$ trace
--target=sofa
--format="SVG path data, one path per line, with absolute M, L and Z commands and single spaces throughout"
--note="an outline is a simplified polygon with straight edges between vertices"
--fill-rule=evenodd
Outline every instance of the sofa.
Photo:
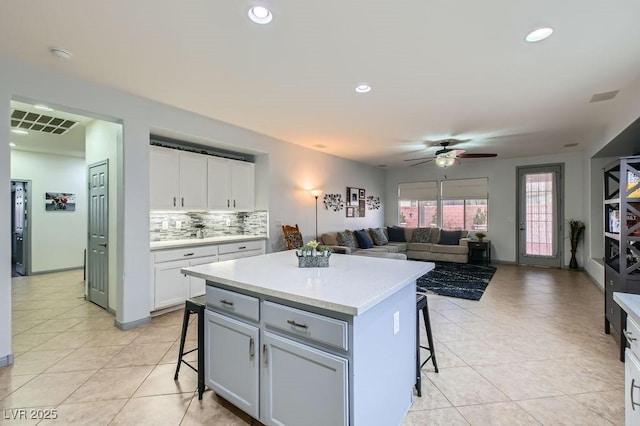
M 365 255 L 380 257 L 401 258 L 390 254 L 405 255 L 407 259 L 464 263 L 468 263 L 468 231 L 463 230 L 459 231 L 442 230 L 438 228 L 423 228 L 401 227 L 388 227 L 354 231 L 346 230 L 342 232 L 330 232 L 322 234 L 320 238 L 321 244 L 329 246 L 337 253 Z M 370 241 L 366 240 L 368 235 Z

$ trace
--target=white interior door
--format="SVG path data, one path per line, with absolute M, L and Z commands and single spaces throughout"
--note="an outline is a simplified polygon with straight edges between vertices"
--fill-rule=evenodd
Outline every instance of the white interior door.
M 562 228 L 562 165 L 546 165 L 544 166 L 518 167 L 518 264 L 557 267 L 562 267 L 562 240 L 561 236 Z
M 108 160 L 89 166 L 88 180 L 89 186 L 88 229 L 88 245 L 87 268 L 88 292 L 88 300 L 106 309 L 108 308 Z

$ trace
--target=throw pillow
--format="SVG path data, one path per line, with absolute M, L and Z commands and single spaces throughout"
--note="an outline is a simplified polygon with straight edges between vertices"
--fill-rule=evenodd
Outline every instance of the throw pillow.
M 299 248 L 303 246 L 304 245 L 303 240 L 302 234 L 298 232 L 293 232 L 295 233 L 292 233 L 287 236 L 288 246 L 294 248 Z
M 461 237 L 462 232 L 461 230 L 453 231 L 441 230 L 440 234 L 440 238 L 438 244 L 443 245 L 458 245 Z
M 368 249 L 373 247 L 373 242 L 369 234 L 366 230 L 362 229 L 363 230 L 358 230 L 354 231 L 355 236 L 358 242 L 359 247 L 362 249 Z
M 349 247 L 352 251 L 356 251 L 355 243 L 353 235 L 350 231 L 346 231 L 342 232 L 338 232 L 337 235 L 338 242 L 340 246 L 342 246 Z
M 431 241 L 431 229 L 429 228 L 416 228 L 413 233 L 412 236 L 411 242 L 414 243 L 430 243 Z
M 387 227 L 388 237 L 389 235 L 389 241 L 400 242 L 406 242 L 405 233 L 405 232 L 404 228 L 398 227 Z
M 388 244 L 388 240 L 382 228 L 371 228 L 370 227 L 369 232 L 372 238 L 374 245 L 379 246 L 386 245 Z

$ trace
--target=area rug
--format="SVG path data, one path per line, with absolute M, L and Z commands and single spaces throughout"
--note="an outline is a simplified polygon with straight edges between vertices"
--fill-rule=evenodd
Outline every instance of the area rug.
M 434 293 L 440 295 L 479 301 L 496 270 L 496 267 L 479 265 L 443 262 L 435 262 L 435 268 L 431 271 L 418 279 L 416 283 L 418 291 Z

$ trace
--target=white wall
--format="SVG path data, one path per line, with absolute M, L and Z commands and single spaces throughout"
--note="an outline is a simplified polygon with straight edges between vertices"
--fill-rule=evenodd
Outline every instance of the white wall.
M 384 171 L 290 144 L 202 116 L 111 89 L 65 76 L 6 58 L 0 58 L 0 67 L 3 71 L 3 77 L 0 81 L 0 115 L 9 116 L 11 97 L 34 103 L 44 102 L 60 109 L 121 123 L 123 127 L 122 143 L 118 144 L 118 176 L 116 217 L 117 223 L 116 321 L 121 324 L 129 324 L 148 319 L 150 302 L 149 239 L 149 137 L 152 132 L 179 135 L 186 140 L 258 154 L 257 183 L 259 208 L 267 206 L 270 212 L 270 251 L 280 246 L 281 230 L 273 224 L 275 218 L 287 223 L 300 223 L 306 238 L 312 237 L 315 224 L 314 200 L 305 190 L 320 186 L 325 192 L 339 192 L 344 194 L 347 186 L 365 188 L 368 195 L 384 195 Z M 343 211 L 339 213 L 325 212 L 320 205 L 319 214 L 319 231 L 370 226 L 382 224 L 383 210 L 369 211 L 364 219 L 346 219 Z M 5 261 L 0 266 L 0 303 L 10 311 L 10 265 Z M 10 352 L 10 321 L 1 321 L 0 326 L 0 357 Z M 3 258 L 9 259 L 10 244 L 7 227 L 0 227 L 0 237 L 5 236 L 2 244 Z M 9 136 L 8 120 L 0 120 L 0 133 Z M 0 211 L 0 222 L 8 223 L 10 219 L 8 208 Z M 9 200 L 9 173 L 3 175 L 7 187 L 1 190 Z M 9 144 L 0 144 L 0 158 L 4 158 L 3 151 L 8 156 Z
M 30 224 L 31 246 L 31 272 L 36 273 L 82 267 L 86 245 L 87 219 L 86 200 L 86 173 L 84 159 L 80 158 L 23 151 L 11 150 L 11 179 L 31 180 L 31 219 Z M 45 192 L 68 192 L 76 194 L 76 208 L 75 212 L 63 211 L 45 212 Z
M 517 178 L 516 166 L 564 163 L 564 219 L 580 219 L 588 223 L 589 218 L 583 209 L 583 196 L 585 189 L 583 178 L 583 168 L 582 153 L 577 152 L 558 155 L 507 159 L 473 160 L 446 169 L 430 166 L 387 170 L 386 191 L 387 207 L 384 221 L 388 224 L 397 224 L 398 211 L 397 198 L 398 183 L 434 180 L 451 179 L 487 177 L 489 185 L 488 231 L 487 238 L 491 240 L 492 247 L 491 258 L 503 262 L 515 262 L 517 258 L 516 213 L 517 209 L 516 200 Z M 570 257 L 570 248 L 569 241 L 564 239 L 564 265 L 568 265 Z M 584 265 L 582 244 L 578 249 L 577 258 L 579 265 Z
M 86 168 L 94 164 L 108 159 L 109 210 L 108 227 L 108 305 L 110 309 L 116 311 L 117 289 L 117 252 L 118 242 L 117 233 L 118 225 L 117 221 L 118 167 L 118 147 L 121 143 L 122 137 L 122 125 L 100 120 L 93 120 L 86 125 Z

